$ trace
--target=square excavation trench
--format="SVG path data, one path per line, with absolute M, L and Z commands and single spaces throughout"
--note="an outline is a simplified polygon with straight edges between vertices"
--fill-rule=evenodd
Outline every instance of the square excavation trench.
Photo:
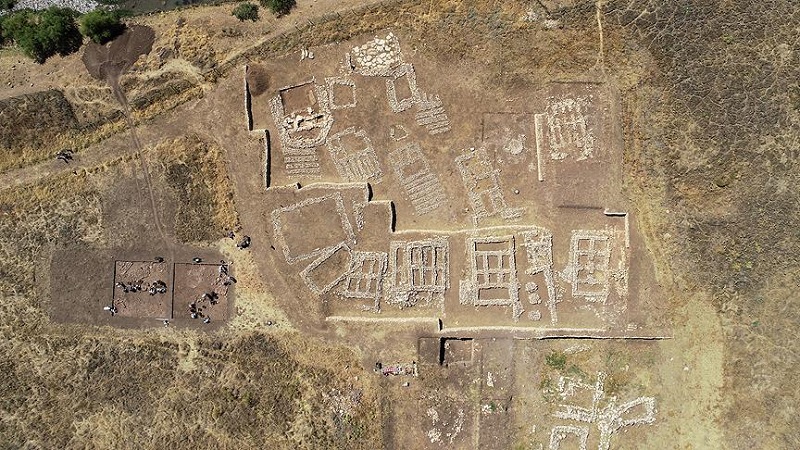
M 172 310 L 173 317 L 177 319 L 192 319 L 192 312 L 196 313 L 194 320 L 202 321 L 208 318 L 212 321 L 227 320 L 229 316 L 230 297 L 232 284 L 226 284 L 229 279 L 227 272 L 228 266 L 224 264 L 209 264 L 175 263 L 174 268 L 174 298 Z
M 170 313 L 171 305 L 170 289 L 165 293 L 150 294 L 149 288 L 158 282 L 168 282 L 168 265 L 162 262 L 146 261 L 115 261 L 114 274 L 113 303 L 119 316 L 135 318 L 168 318 Z

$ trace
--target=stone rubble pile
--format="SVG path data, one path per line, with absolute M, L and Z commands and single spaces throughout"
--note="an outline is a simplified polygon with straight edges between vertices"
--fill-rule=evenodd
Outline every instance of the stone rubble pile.
M 357 46 L 352 49 L 352 54 L 355 59 L 355 69 L 363 75 L 370 76 L 389 76 L 391 69 L 401 64 L 403 60 L 398 39 L 390 32 L 384 39 L 378 38 L 368 42 L 361 46 Z
M 95 9 L 101 5 L 93 0 L 19 0 L 14 6 L 13 10 L 19 10 L 28 8 L 35 10 L 42 10 L 54 6 L 73 9 L 81 13 L 86 13 Z
M 297 131 L 304 131 L 316 128 L 318 126 L 318 122 L 324 118 L 324 114 L 316 113 L 310 107 L 306 109 L 307 115 L 305 115 L 298 113 L 292 113 L 284 119 L 284 128 Z

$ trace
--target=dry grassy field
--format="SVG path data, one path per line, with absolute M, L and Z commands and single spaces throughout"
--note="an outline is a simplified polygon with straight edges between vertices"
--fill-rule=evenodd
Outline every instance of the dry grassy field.
M 800 270 L 796 231 L 800 94 L 797 31 L 800 12 L 788 3 L 661 1 L 356 1 L 300 0 L 291 14 L 244 23 L 229 15 L 233 5 L 201 6 L 126 19 L 154 31 L 153 45 L 111 86 L 89 74 L 80 53 L 36 65 L 8 47 L 0 54 L 0 166 L 0 448 L 515 448 L 787 449 L 800 447 L 797 417 L 799 357 L 794 345 L 800 308 L 793 287 Z M 306 217 L 307 228 L 275 231 L 274 218 L 300 214 L 314 182 L 343 183 L 341 167 L 323 162 L 319 176 L 296 180 L 278 157 L 285 150 L 268 100 L 302 78 L 334 76 L 340 56 L 389 30 L 396 33 L 425 93 L 440 94 L 452 124 L 444 140 L 412 127 L 408 138 L 422 143 L 443 186 L 441 215 L 430 216 L 394 182 L 386 161 L 401 115 L 344 112 L 343 119 L 363 122 L 385 170 L 366 192 L 350 185 L 341 197 L 361 246 L 377 241 L 375 232 L 436 230 L 439 238 L 461 243 L 473 217 L 455 161 L 474 141 L 492 148 L 491 125 L 501 111 L 533 122 L 557 86 L 596 86 L 597 117 L 609 118 L 597 146 L 619 148 L 619 161 L 597 167 L 616 173 L 612 197 L 601 184 L 581 198 L 617 199 L 633 222 L 634 268 L 642 281 L 630 290 L 632 309 L 616 334 L 550 339 L 520 331 L 515 313 L 462 305 L 456 270 L 437 314 L 387 308 L 378 315 L 369 296 L 357 310 L 332 292 L 308 294 L 302 269 L 327 251 L 313 243 L 326 231 Z M 514 207 L 528 208 L 512 226 L 544 223 L 559 231 L 528 187 L 537 184 L 535 169 L 500 174 L 510 218 Z M 122 292 L 115 282 L 138 283 L 114 274 L 117 267 L 164 265 L 142 279 L 144 292 Z M 276 236 L 307 234 L 310 259 L 298 265 Z M 583 328 L 592 309 L 564 300 L 565 322 Z M 136 318 L 103 310 L 128 297 L 132 306 L 158 300 Z M 361 105 L 382 104 L 384 80 L 360 84 L 369 96 Z M 594 184 L 596 171 L 565 171 L 565 175 Z M 76 152 L 70 163 L 54 160 L 54 153 L 68 147 Z M 246 119 L 245 65 L 252 109 L 259 115 Z M 148 296 L 147 287 L 158 277 L 168 291 Z M 547 199 L 580 184 L 565 182 L 546 192 Z M 382 248 L 358 248 L 380 266 Z M 606 227 L 608 239 L 620 239 L 622 224 Z M 570 288 L 567 284 L 552 291 L 561 299 Z M 567 405 L 583 405 L 585 417 Z M 570 244 L 554 233 L 556 246 Z M 245 234 L 253 243 L 240 249 Z M 520 315 L 533 323 L 542 316 Z

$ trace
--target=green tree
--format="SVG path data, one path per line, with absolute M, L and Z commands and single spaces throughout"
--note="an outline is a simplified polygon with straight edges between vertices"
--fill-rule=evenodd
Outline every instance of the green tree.
M 288 14 L 293 7 L 296 6 L 296 0 L 260 0 L 260 4 L 274 13 L 278 17 Z
M 117 12 L 104 9 L 96 9 L 81 16 L 79 20 L 79 29 L 82 34 L 98 44 L 104 44 L 121 34 L 125 30 L 125 25 L 120 21 L 120 17 Z
M 252 3 L 242 3 L 237 5 L 232 12 L 233 15 L 241 21 L 250 20 L 254 22 L 258 20 L 258 6 Z
M 32 10 L 28 9 L 24 9 L 5 16 L 2 22 L 2 31 L 4 40 L 12 42 L 22 49 L 25 54 L 38 61 L 44 61 L 46 58 L 36 35 L 36 25 L 39 20 L 38 15 Z
M 29 16 L 34 12 L 28 8 L 23 10 L 17 11 L 7 15 L 0 17 L 0 30 L 4 39 L 9 40 L 13 40 L 22 33 L 24 29 L 28 28 Z
M 0 0 L 0 10 L 11 10 L 14 6 L 16 4 L 16 0 Z
M 27 9 L 15 12 L 5 17 L 2 22 L 2 33 L 5 40 L 14 42 L 23 52 L 38 63 L 42 63 L 48 58 L 56 54 L 65 56 L 78 50 L 82 44 L 82 37 L 75 23 L 77 13 L 73 10 L 66 8 L 51 7 L 45 10 L 37 12 Z

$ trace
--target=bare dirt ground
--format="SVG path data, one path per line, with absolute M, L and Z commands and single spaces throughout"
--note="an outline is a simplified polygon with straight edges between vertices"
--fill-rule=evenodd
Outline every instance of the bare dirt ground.
M 11 447 L 104 448 L 126 447 L 313 448 L 551 448 L 554 437 L 579 448 L 584 427 L 589 448 L 599 445 L 600 424 L 566 418 L 562 404 L 599 409 L 606 419 L 630 405 L 628 419 L 648 418 L 647 403 L 627 404 L 638 398 L 654 400 L 654 419 L 611 427 L 610 448 L 796 448 L 800 443 L 794 411 L 797 402 L 796 305 L 792 288 L 797 273 L 796 202 L 797 43 L 793 33 L 800 18 L 790 5 L 739 3 L 700 5 L 693 2 L 567 2 L 515 3 L 411 1 L 390 4 L 302 28 L 307 19 L 340 7 L 336 2 L 303 2 L 289 17 L 242 25 L 229 16 L 229 5 L 198 8 L 134 19 L 156 30 L 154 50 L 120 81 L 133 106 L 132 118 L 152 180 L 151 198 L 147 188 L 111 91 L 83 71 L 78 54 L 36 67 L 5 51 L 1 57 L 4 99 L 53 88 L 63 91 L 81 127 L 75 138 L 59 135 L 51 141 L 79 149 L 72 165 L 49 160 L 52 148 L 13 149 L 0 177 L 0 363 L 3 367 L 0 436 Z M 459 79 L 500 99 L 550 81 L 601 79 L 616 86 L 621 99 L 623 189 L 636 214 L 642 241 L 655 263 L 653 276 L 665 297 L 652 307 L 668 317 L 673 338 L 659 341 L 513 340 L 479 336 L 470 344 L 449 344 L 443 365 L 420 350 L 419 335 L 439 341 L 438 323 L 418 322 L 376 325 L 354 321 L 329 324 L 325 330 L 308 317 L 308 299 L 297 298 L 269 266 L 274 257 L 268 239 L 255 238 L 251 250 L 241 251 L 223 234 L 228 228 L 265 238 L 270 220 L 250 204 L 264 199 L 265 142 L 245 131 L 242 64 L 253 59 L 269 59 L 388 28 L 397 29 L 415 49 L 413 60 L 441 79 Z M 143 321 L 144 328 L 113 327 L 110 315 L 95 316 L 111 295 L 114 259 L 147 260 L 160 253 L 163 238 L 153 225 L 157 220 L 186 263 L 194 254 L 210 261 L 227 260 L 239 280 L 227 324 L 207 330 Z M 406 363 L 419 362 L 420 377 L 382 376 L 371 372 L 375 362 Z M 72 298 L 71 316 L 50 320 L 58 298 Z M 602 384 L 595 407 L 591 395 Z
M 615 167 L 619 167 L 618 124 L 600 112 L 615 109 L 614 94 L 592 84 L 535 85 L 532 89 L 491 87 L 488 93 L 479 81 L 489 76 L 481 66 L 441 80 L 435 76 L 438 58 L 417 60 L 418 41 L 400 36 L 400 46 L 413 64 L 413 85 L 400 76 L 393 84 L 398 99 L 420 94 L 443 99 L 449 122 L 455 131 L 439 136 L 416 124 L 412 113 L 388 110 L 386 80 L 350 75 L 341 67 L 343 55 L 371 38 L 365 35 L 345 44 L 313 47 L 314 61 L 296 56 L 253 63 L 246 79 L 260 84 L 258 95 L 251 94 L 252 127 L 270 130 L 268 180 L 272 190 L 264 214 L 272 214 L 274 223 L 284 231 L 266 234 L 278 258 L 268 265 L 279 269 L 293 293 L 307 289 L 296 273 L 309 263 L 295 264 L 299 260 L 321 256 L 313 252 L 346 237 L 345 229 L 337 229 L 337 222 L 360 223 L 354 233 L 358 251 L 383 252 L 387 239 L 411 239 L 411 233 L 387 236 L 386 231 L 427 230 L 437 236 L 468 229 L 475 207 L 467 201 L 455 161 L 463 158 L 473 145 L 486 144 L 503 180 L 502 193 L 509 206 L 502 213 L 520 211 L 515 225 L 535 224 L 558 230 L 578 221 L 584 227 L 599 226 L 580 210 L 625 210 L 624 202 L 620 201 Z M 547 183 L 528 183 L 534 145 L 532 122 L 529 141 L 515 154 L 481 139 L 486 127 L 483 116 L 528 117 L 531 123 L 536 111 L 545 111 L 548 98 L 570 95 L 595 98 L 589 113 L 598 145 L 605 153 L 596 155 L 592 166 L 565 169 L 548 158 Z M 286 145 L 282 135 L 273 124 L 272 100 L 280 99 L 287 117 L 306 108 L 320 108 L 325 99 L 317 91 L 327 83 L 333 88 L 327 95 L 334 118 L 327 135 L 336 137 L 337 147 L 366 148 L 364 166 L 351 168 L 329 141 L 327 149 L 321 147 L 301 155 Z M 338 219 L 334 207 L 349 211 L 351 203 L 363 202 L 364 192 L 348 187 L 340 206 L 331 198 L 293 210 L 291 204 L 335 194 L 320 189 L 307 194 L 278 186 L 298 181 L 302 184 L 357 181 L 370 180 L 370 196 L 376 201 L 354 217 L 348 212 Z M 446 326 L 491 325 L 513 325 L 511 311 L 497 313 L 459 306 L 450 292 Z M 413 146 L 425 157 L 418 164 L 429 167 L 431 180 L 424 190 L 404 182 L 417 168 L 401 161 Z M 360 308 L 371 310 L 369 298 L 361 302 L 325 298 L 326 315 L 348 315 Z M 646 297 L 657 305 L 657 292 L 639 296 L 638 289 L 653 284 L 652 278 L 647 281 L 632 282 L 633 298 Z M 509 131 L 501 127 L 507 122 L 494 122 L 488 126 L 506 145 Z M 496 213 L 481 223 L 483 227 L 505 223 Z M 270 73 L 268 89 L 257 79 L 256 72 Z M 395 212 L 386 215 L 381 201 L 392 200 Z M 636 267 L 636 273 L 645 273 L 649 264 L 643 259 Z M 568 236 L 560 234 L 557 246 L 568 248 Z M 530 311 L 533 322 L 542 318 L 542 311 Z M 451 283 L 455 286 L 461 274 L 454 268 Z M 404 315 L 382 307 L 381 315 Z M 553 216 L 548 208 L 561 208 L 562 216 Z M 566 252 L 561 251 L 557 265 L 564 265 Z M 329 263 L 314 266 L 314 272 L 322 272 Z M 639 307 L 631 305 L 631 323 Z M 308 305 L 308 313 L 313 315 L 318 305 Z M 253 159 L 248 165 L 267 165 L 263 159 L 257 164 Z M 569 328 L 569 312 L 562 318 Z M 457 245 L 452 243 L 454 256 L 458 254 Z M 352 106 L 338 106 L 342 100 Z M 425 239 L 425 232 L 413 238 Z M 393 133 L 403 129 L 402 137 Z M 388 36 L 383 29 L 377 35 Z M 248 187 L 258 186 L 250 180 Z M 608 167 L 611 173 L 598 169 Z M 281 250 L 288 261 L 282 261 Z

